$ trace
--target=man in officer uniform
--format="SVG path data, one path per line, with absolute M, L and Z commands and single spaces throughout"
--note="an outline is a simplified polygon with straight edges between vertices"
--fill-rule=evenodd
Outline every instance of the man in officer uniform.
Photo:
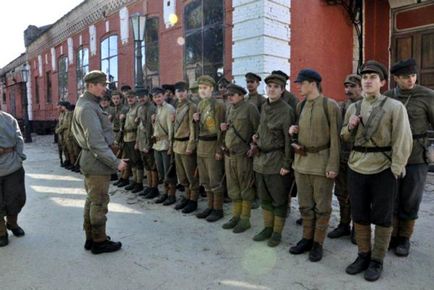
M 322 95 L 321 84 L 322 79 L 319 73 L 312 69 L 303 69 L 298 74 L 296 81 L 300 88 L 300 94 L 306 98 L 297 105 L 297 115 L 298 125 L 291 126 L 289 133 L 293 138 L 292 144 L 295 152 L 293 165 L 297 187 L 300 212 L 303 220 L 303 237 L 295 246 L 290 248 L 290 254 L 301 254 L 309 250 L 309 261 L 316 262 L 321 260 L 323 255 L 323 245 L 332 209 L 331 202 L 332 202 L 334 179 L 337 175 L 339 170 L 339 157 L 340 141 L 339 137 L 341 118 L 339 108 L 336 102 Z
M 176 210 L 182 210 L 183 213 L 190 213 L 196 210 L 197 206 L 199 182 L 198 177 L 195 173 L 197 167 L 196 146 L 197 145 L 195 125 L 193 120 L 193 116 L 197 111 L 197 106 L 188 99 L 187 92 L 187 84 L 183 81 L 175 83 L 175 93 L 177 100 L 176 114 L 174 126 L 173 152 L 175 155 L 176 171 L 180 184 L 186 188 L 186 195 L 175 207 Z
M 248 95 L 246 97 L 247 101 L 253 104 L 257 107 L 258 111 L 261 112 L 261 108 L 262 104 L 266 101 L 266 99 L 263 95 L 259 94 L 257 90 L 259 85 L 261 81 L 262 80 L 260 76 L 254 73 L 250 72 L 248 72 L 245 76 L 246 82 L 246 86 L 248 91 Z
M 408 115 L 413 136 L 413 149 L 405 168 L 406 176 L 398 180 L 398 190 L 395 205 L 392 236 L 390 245 L 397 256 L 408 256 L 410 248 L 410 239 L 414 230 L 415 221 L 418 217 L 419 206 L 421 202 L 428 170 L 427 147 L 427 131 L 429 127 L 434 128 L 434 91 L 430 89 L 416 84 L 417 76 L 417 69 L 415 59 L 408 59 L 397 63 L 392 66 L 391 70 L 394 80 L 397 85 L 395 88 L 385 93 L 386 96 L 393 98 L 403 103 L 407 110 Z
M 223 229 L 233 229 L 233 233 L 240 233 L 245 231 L 251 227 L 250 222 L 250 214 L 255 194 L 253 187 L 255 181 L 254 177 L 252 156 L 248 154 L 250 147 L 250 141 L 252 137 L 257 130 L 260 116 L 257 107 L 243 98 L 247 92 L 244 88 L 234 84 L 230 84 L 227 88 L 228 92 L 228 100 L 229 104 L 227 117 L 225 123 L 220 124 L 220 128 L 224 135 L 225 169 L 229 196 L 232 200 L 232 217 L 228 222 L 223 225 Z
M 288 175 L 291 167 L 292 159 L 289 135 L 288 130 L 294 121 L 294 113 L 292 109 L 282 98 L 286 82 L 285 78 L 277 74 L 272 74 L 265 79 L 268 100 L 262 105 L 261 112 L 260 121 L 257 132 L 252 138 L 251 151 L 250 155 L 255 155 L 253 163 L 253 169 L 255 173 L 256 186 L 261 202 L 263 212 L 264 226 L 263 230 L 253 237 L 253 241 L 264 241 L 268 239 L 268 246 L 274 247 L 281 243 L 281 236 L 287 215 L 288 207 L 288 194 L 290 186 Z
M 198 112 L 192 116 L 197 126 L 199 126 L 199 132 L 197 150 L 197 159 L 200 182 L 204 187 L 208 198 L 208 207 L 196 216 L 201 219 L 205 218 L 209 222 L 215 222 L 223 217 L 223 201 L 224 197 L 223 184 L 224 171 L 223 154 L 221 149 L 222 143 L 222 138 L 219 125 L 224 122 L 225 118 L 226 107 L 224 103 L 212 96 L 216 84 L 214 79 L 207 74 L 198 78 L 199 94 L 202 99 L 198 106 Z
M 346 143 L 354 140 L 348 164 L 348 187 L 351 203 L 351 210 L 358 249 L 358 258 L 345 269 L 347 273 L 353 275 L 365 271 L 364 276 L 367 281 L 375 281 L 380 277 L 383 269 L 383 260 L 388 247 L 392 231 L 393 204 L 396 197 L 397 179 L 405 173 L 405 166 L 412 149 L 412 134 L 405 106 L 400 102 L 381 94 L 380 89 L 385 85 L 387 78 L 387 71 L 381 63 L 374 61 L 367 61 L 361 68 L 363 96 L 362 100 L 351 105 L 346 112 L 345 119 L 341 132 L 341 136 Z M 371 251 L 371 223 L 375 225 L 374 245 Z
M 83 78 L 86 85 L 86 89 L 84 93 L 77 102 L 73 118 L 72 131 L 78 143 L 82 149 L 80 160 L 80 167 L 85 179 L 84 182 L 87 195 L 84 211 L 84 228 L 86 236 L 85 250 L 91 250 L 93 254 L 98 254 L 106 252 L 113 252 L 119 250 L 122 246 L 120 242 L 114 242 L 109 239 L 106 234 L 106 215 L 108 211 L 109 196 L 108 192 L 110 180 L 110 175 L 117 170 L 124 170 L 126 166 L 125 161 L 117 159 L 110 147 L 113 136 L 110 124 L 106 115 L 99 105 L 99 101 L 104 95 L 107 83 L 107 79 L 106 74 L 100 71 L 91 71 Z
M 354 230 L 352 232 L 350 227 L 351 219 L 351 212 L 349 196 L 347 186 L 347 164 L 351 149 L 351 143 L 341 141 L 341 149 L 339 173 L 335 180 L 335 189 L 334 193 L 338 199 L 340 211 L 340 222 L 337 228 L 327 234 L 328 237 L 333 239 L 352 234 L 351 235 L 351 240 L 355 245 Z M 342 119 L 343 119 L 348 108 L 352 104 L 362 99 L 361 78 L 358 74 L 348 74 L 344 81 L 345 93 L 347 100 L 340 105 Z

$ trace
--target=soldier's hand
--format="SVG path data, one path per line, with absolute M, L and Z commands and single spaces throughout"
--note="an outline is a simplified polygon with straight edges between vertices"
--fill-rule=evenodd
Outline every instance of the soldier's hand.
M 289 172 L 290 171 L 284 168 L 281 168 L 280 173 L 281 176 L 287 175 Z
M 223 157 L 221 154 L 217 153 L 215 155 L 215 160 L 219 160 L 217 161 L 222 160 L 222 156 Z
M 193 119 L 196 123 L 197 122 L 200 120 L 200 113 L 197 112 L 193 114 Z
M 360 116 L 352 115 L 349 120 L 348 127 L 351 130 L 355 128 L 359 125 L 361 118 Z
M 120 120 L 124 120 L 125 119 L 125 115 L 124 114 L 120 114 L 119 118 Z
M 228 124 L 226 123 L 221 123 L 220 126 L 220 130 L 223 132 L 227 130 L 228 128 Z
M 175 122 L 176 116 L 175 114 L 171 114 L 170 119 L 172 123 Z
M 152 122 L 154 123 L 156 119 L 156 114 L 153 114 L 151 117 Z
M 167 151 L 167 155 L 171 155 L 173 152 L 172 148 L 170 146 L 169 149 Z
M 150 150 L 144 149 L 141 151 L 147 154 L 149 151 Z
M 290 136 L 291 134 L 291 136 L 295 134 L 298 134 L 299 130 L 299 127 L 297 125 L 294 125 L 290 126 L 290 127 L 288 132 Z
M 111 123 L 112 119 L 112 115 L 108 115 L 108 119 Z
M 127 165 L 127 163 L 129 159 L 121 159 L 117 169 L 120 171 L 124 171 L 126 169 Z
M 256 134 L 255 133 L 252 137 L 253 144 L 254 142 L 256 144 L 259 138 L 260 137 Z
M 134 147 L 135 150 L 138 150 L 139 148 L 138 144 L 135 144 Z
M 336 172 L 332 171 L 327 171 L 326 173 L 326 177 L 330 179 L 332 179 L 336 178 L 337 174 Z
M 191 155 L 193 152 L 191 150 L 187 150 L 185 151 L 186 155 Z
M 138 123 L 140 121 L 139 117 L 136 117 L 135 119 L 135 123 Z

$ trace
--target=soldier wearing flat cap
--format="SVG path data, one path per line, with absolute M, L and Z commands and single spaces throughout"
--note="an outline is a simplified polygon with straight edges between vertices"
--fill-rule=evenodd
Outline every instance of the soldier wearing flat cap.
M 351 105 L 347 111 L 341 132 L 341 136 L 346 143 L 352 141 L 353 145 L 348 164 L 348 187 L 351 205 L 351 210 L 358 250 L 358 258 L 346 268 L 346 272 L 353 275 L 365 271 L 364 276 L 367 281 L 375 281 L 380 277 L 383 269 L 383 260 L 388 247 L 392 231 L 393 205 L 396 195 L 398 177 L 405 175 L 405 166 L 410 155 L 413 143 L 411 130 L 405 105 L 398 101 L 381 94 L 380 89 L 385 85 L 387 77 L 387 71 L 383 65 L 376 61 L 367 61 L 361 68 L 363 99 Z M 375 233 L 373 249 L 371 245 L 371 224 L 375 224 Z
M 197 111 L 197 106 L 189 100 L 187 92 L 187 84 L 183 81 L 175 83 L 175 95 L 177 99 L 176 115 L 174 123 L 174 128 L 173 151 L 175 155 L 176 171 L 179 181 L 186 189 L 185 197 L 181 199 L 179 203 L 175 207 L 176 210 L 182 210 L 183 213 L 190 213 L 196 210 L 197 206 L 199 183 L 198 176 L 195 174 L 197 167 L 196 147 L 197 145 L 195 125 L 193 120 L 193 116 Z
M 341 117 L 337 103 L 323 95 L 321 89 L 322 78 L 318 72 L 312 69 L 302 69 L 298 74 L 295 81 L 299 86 L 300 93 L 305 99 L 297 105 L 296 113 L 298 125 L 291 126 L 289 133 L 293 139 L 293 146 L 295 153 L 293 166 L 298 193 L 299 208 L 303 221 L 303 236 L 296 246 L 290 248 L 290 253 L 296 255 L 309 251 L 309 261 L 316 262 L 321 260 L 323 255 L 323 246 L 332 209 L 331 203 L 333 194 L 334 179 L 337 175 L 339 170 L 339 153 L 340 145 L 339 134 Z
M 285 78 L 277 74 L 273 74 L 268 76 L 265 80 L 268 99 L 262 104 L 259 126 L 252 138 L 251 151 L 250 155 L 254 154 L 253 167 L 255 174 L 256 186 L 261 202 L 263 212 L 264 226 L 263 230 L 252 238 L 256 241 L 263 241 L 268 240 L 268 246 L 273 247 L 277 246 L 281 241 L 281 235 L 286 219 L 288 207 L 288 194 L 290 186 L 288 175 L 290 171 L 292 161 L 292 157 L 289 136 L 287 133 L 289 127 L 294 121 L 294 113 L 292 109 L 282 98 L 286 82 Z
M 400 61 L 392 66 L 391 73 L 396 84 L 395 88 L 386 92 L 385 95 L 403 103 L 407 110 L 413 137 L 413 148 L 405 168 L 406 176 L 398 180 L 398 189 L 394 212 L 392 237 L 390 245 L 394 250 L 395 254 L 399 256 L 408 256 L 410 248 L 410 240 L 413 233 L 416 220 L 418 217 L 419 206 L 421 202 L 428 169 L 428 164 L 433 161 L 428 159 L 427 152 L 428 141 L 427 136 L 427 131 L 429 127 L 434 128 L 434 91 L 426 87 L 416 84 L 417 78 L 417 69 L 415 59 L 408 59 Z
M 201 99 L 198 93 L 198 86 L 197 81 L 192 81 L 194 82 L 190 85 L 189 90 L 190 92 L 188 96 L 188 99 L 195 104 L 198 105 Z
M 284 92 L 283 91 L 282 99 L 290 105 L 294 112 L 296 111 L 296 107 L 298 103 L 299 102 L 297 97 L 285 88 Z M 286 88 L 286 82 L 288 81 L 289 77 L 287 74 L 280 70 L 274 70 L 276 71 L 272 71 L 272 75 L 278 75 L 282 76 L 285 80 L 285 86 Z
M 225 122 L 220 124 L 220 128 L 224 135 L 225 166 L 228 194 L 232 201 L 232 217 L 228 222 L 223 225 L 223 229 L 233 229 L 233 233 L 240 233 L 245 231 L 251 227 L 250 222 L 250 214 L 255 195 L 254 187 L 253 157 L 250 153 L 250 141 L 253 135 L 257 131 L 260 116 L 257 107 L 243 98 L 247 92 L 243 87 L 231 83 L 227 88 L 229 106 Z
M 228 86 L 231 82 L 224 77 L 222 77 L 217 83 L 218 94 L 215 98 L 220 99 L 227 103 L 227 88 Z
M 176 107 L 176 101 L 177 101 L 175 97 L 175 90 L 174 85 L 170 84 L 163 84 L 161 88 L 164 90 L 164 94 L 165 102 L 166 102 L 174 107 Z
M 106 90 L 107 80 L 106 74 L 100 71 L 90 71 L 84 78 L 86 85 L 86 89 L 84 93 L 78 100 L 74 112 L 71 130 L 77 142 L 82 149 L 80 160 L 80 167 L 81 171 L 84 175 L 84 180 L 87 197 L 84 210 L 84 228 L 86 235 L 85 249 L 90 250 L 95 254 L 117 251 L 122 247 L 121 243 L 112 241 L 106 236 L 106 226 L 109 198 L 108 192 L 110 180 L 110 175 L 118 170 L 124 170 L 126 166 L 126 161 L 117 159 L 110 147 L 113 137 L 111 125 L 108 120 L 107 115 L 101 108 L 99 104 L 100 99 L 104 96 Z
M 350 226 L 351 220 L 351 210 L 349 196 L 347 186 L 347 175 L 348 161 L 351 150 L 351 143 L 341 141 L 341 149 L 339 173 L 335 180 L 335 188 L 334 193 L 338 199 L 340 212 L 340 222 L 337 228 L 327 234 L 328 238 L 339 238 L 339 237 L 351 235 L 351 241 L 355 244 L 354 230 L 352 231 Z M 345 77 L 344 84 L 345 96 L 348 97 L 346 101 L 340 104 L 342 120 L 344 118 L 347 110 L 350 105 L 362 99 L 361 76 L 356 74 L 350 74 Z
M 259 85 L 261 81 L 262 80 L 260 76 L 254 73 L 250 72 L 248 72 L 245 76 L 246 83 L 246 87 L 248 91 L 248 95 L 246 96 L 246 100 L 256 106 L 259 112 L 261 112 L 261 108 L 262 104 L 266 101 L 266 99 L 263 95 L 259 94 L 257 90 Z
M 213 78 L 207 75 L 204 75 L 198 78 L 199 93 L 201 100 L 198 106 L 198 112 L 193 115 L 193 119 L 199 128 L 197 150 L 197 159 L 200 183 L 204 188 L 206 192 L 208 200 L 208 204 L 207 208 L 196 216 L 201 219 L 205 219 L 209 222 L 215 222 L 223 217 L 223 206 L 224 192 L 223 185 L 224 168 L 222 146 L 222 138 L 219 126 L 225 119 L 226 106 L 223 102 L 213 97 L 213 92 L 216 84 Z

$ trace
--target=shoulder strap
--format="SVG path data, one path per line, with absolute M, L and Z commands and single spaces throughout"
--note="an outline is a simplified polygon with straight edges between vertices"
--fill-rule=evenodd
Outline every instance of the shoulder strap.
M 361 111 L 362 100 L 358 100 L 360 101 L 357 101 L 355 105 L 356 107 L 356 111 L 355 115 L 358 116 L 360 115 Z
M 323 99 L 323 106 L 324 112 L 326 116 L 327 121 L 330 128 L 330 120 L 328 106 L 328 98 L 324 96 Z

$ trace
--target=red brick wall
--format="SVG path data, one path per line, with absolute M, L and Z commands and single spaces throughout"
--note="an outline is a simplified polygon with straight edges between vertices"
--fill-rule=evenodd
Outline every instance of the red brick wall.
M 346 75 L 352 72 L 353 44 L 353 27 L 346 11 L 340 5 L 332 6 L 327 5 L 325 1 L 320 0 L 300 1 L 292 1 L 291 16 L 291 81 L 294 81 L 299 70 L 308 67 L 313 68 L 319 72 L 323 79 L 323 89 L 326 96 L 339 100 L 344 100 L 343 82 Z M 291 86 L 293 92 L 298 96 L 297 86 L 292 83 Z

